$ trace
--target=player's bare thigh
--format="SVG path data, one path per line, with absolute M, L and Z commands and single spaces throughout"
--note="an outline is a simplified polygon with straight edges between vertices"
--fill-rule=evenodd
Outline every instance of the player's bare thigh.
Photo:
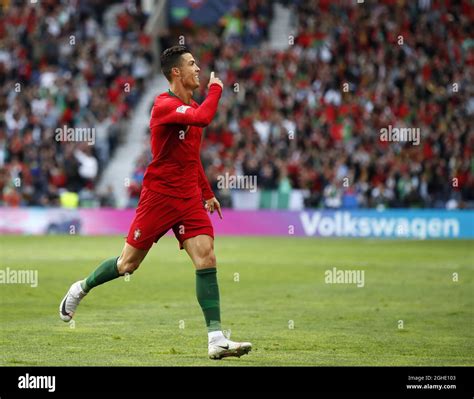
M 184 248 L 190 257 L 194 265 L 197 270 L 209 268 L 216 267 L 216 258 L 214 252 L 214 240 L 211 236 L 205 235 L 199 235 L 185 240 L 183 243 Z
M 127 273 L 132 274 L 139 266 L 147 254 L 148 250 L 137 249 L 126 242 L 120 256 L 117 262 L 117 267 L 120 275 L 123 275 Z

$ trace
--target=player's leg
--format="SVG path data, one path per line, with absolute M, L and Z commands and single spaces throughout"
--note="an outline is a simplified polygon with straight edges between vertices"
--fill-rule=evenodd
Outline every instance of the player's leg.
M 233 356 L 239 357 L 250 352 L 252 345 L 248 342 L 235 342 L 231 341 L 224 336 L 221 329 L 220 308 L 220 298 L 217 278 L 216 259 L 214 251 L 214 240 L 212 236 L 201 234 L 184 240 L 182 245 L 190 257 L 196 269 L 196 295 L 203 312 L 208 330 L 209 348 L 209 357 L 212 359 L 220 359 L 224 357 Z
M 216 260 L 214 252 L 213 238 L 207 235 L 198 235 L 188 239 L 183 242 L 183 246 L 190 257 L 196 270 L 196 292 L 198 301 L 203 311 L 207 326 L 208 332 L 221 331 L 220 308 L 220 304 L 219 291 L 217 279 Z
M 132 274 L 139 266 L 145 257 L 148 251 L 136 248 L 126 242 L 120 256 L 111 258 L 105 260 L 85 279 L 77 282 L 72 285 L 60 304 L 60 318 L 66 322 L 71 320 L 80 302 L 92 288 L 117 278 L 126 274 Z
M 60 316 L 62 320 L 67 321 L 71 320 L 78 305 L 82 298 L 93 288 L 99 285 L 117 278 L 127 273 L 131 274 L 136 270 L 145 257 L 148 251 L 156 240 L 168 230 L 173 224 L 174 220 L 169 220 L 169 215 L 173 215 L 169 210 L 169 206 L 166 199 L 160 194 L 143 187 L 140 196 L 140 201 L 137 208 L 135 216 L 130 226 L 125 245 L 120 256 L 107 259 L 100 264 L 86 279 L 77 282 L 73 284 L 60 304 Z
M 136 248 L 126 242 L 119 258 L 115 257 L 106 260 L 99 265 L 85 280 L 81 281 L 81 288 L 87 293 L 93 288 L 106 282 L 110 281 L 126 274 L 132 274 L 139 266 L 149 251 Z

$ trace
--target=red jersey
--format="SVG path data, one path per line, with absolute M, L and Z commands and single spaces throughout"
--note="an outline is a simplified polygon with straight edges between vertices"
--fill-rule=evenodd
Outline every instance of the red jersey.
M 198 195 L 206 200 L 211 199 L 214 195 L 204 172 L 200 158 L 200 152 L 202 133 L 202 128 L 210 124 L 217 110 L 217 106 L 223 89 L 217 84 L 212 84 L 209 89 L 208 95 L 201 105 L 192 100 L 190 105 L 184 103 L 170 91 L 163 93 L 156 97 L 151 113 L 150 125 L 151 135 L 151 147 L 153 159 L 148 166 L 144 176 L 143 185 L 153 191 L 177 198 L 190 198 Z

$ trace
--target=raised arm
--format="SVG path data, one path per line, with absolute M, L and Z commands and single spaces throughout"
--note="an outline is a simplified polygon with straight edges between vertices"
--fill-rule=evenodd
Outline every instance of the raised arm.
M 156 125 L 177 124 L 204 127 L 210 124 L 217 110 L 218 103 L 222 92 L 222 88 L 219 84 L 215 83 L 210 86 L 207 98 L 203 102 L 197 109 L 187 105 L 177 105 L 177 101 L 168 101 L 161 104 L 160 103 L 156 103 L 153 109 L 152 116 Z

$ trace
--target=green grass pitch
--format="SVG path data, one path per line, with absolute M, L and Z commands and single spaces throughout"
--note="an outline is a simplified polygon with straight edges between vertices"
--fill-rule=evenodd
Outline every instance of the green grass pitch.
M 202 314 L 196 299 L 194 270 L 185 252 L 179 250 L 175 237 L 166 237 L 153 247 L 138 271 L 127 281 L 119 279 L 94 289 L 78 308 L 74 325 L 62 322 L 58 316 L 59 303 L 71 283 L 84 277 L 104 259 L 119 254 L 123 244 L 123 237 L 33 236 L 2 236 L 0 240 L 1 268 L 38 270 L 38 288 L 16 284 L 0 284 L 0 364 L 9 366 L 116 365 L 196 366 L 343 365 L 474 365 L 474 254 L 472 241 L 337 240 L 306 238 L 281 238 L 217 237 L 216 244 L 220 285 L 223 328 L 231 331 L 231 339 L 252 341 L 254 349 L 248 356 L 212 361 L 207 358 L 207 337 Z M 365 270 L 365 286 L 359 289 L 353 284 L 325 284 L 325 270 L 338 268 Z

